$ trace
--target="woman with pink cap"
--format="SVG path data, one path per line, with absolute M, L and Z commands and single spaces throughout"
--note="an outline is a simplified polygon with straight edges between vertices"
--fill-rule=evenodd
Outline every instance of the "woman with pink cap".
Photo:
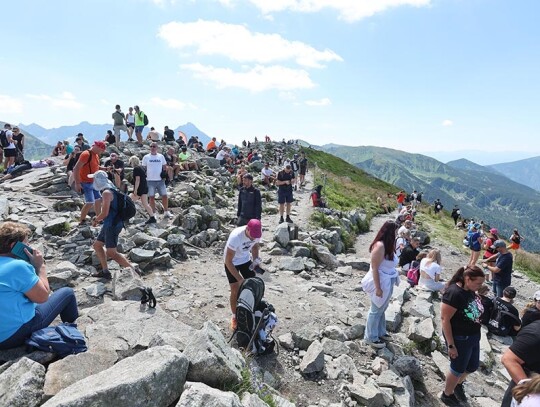
M 495 266 L 495 261 L 488 262 L 485 260 L 497 254 L 497 250 L 492 248 L 495 242 L 495 241 L 499 240 L 498 234 L 498 230 L 495 228 L 491 228 L 486 239 L 484 240 L 483 247 L 485 251 L 483 255 L 483 260 L 490 266 Z M 486 282 L 491 281 L 491 272 L 485 273 L 486 277 Z

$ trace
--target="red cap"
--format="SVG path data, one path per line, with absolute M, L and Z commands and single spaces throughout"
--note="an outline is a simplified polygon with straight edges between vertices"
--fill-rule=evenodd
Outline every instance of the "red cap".
M 104 141 L 94 141 L 93 146 L 98 147 L 100 149 L 104 151 L 106 150 L 106 145 Z
M 262 235 L 262 226 L 260 220 L 256 219 L 251 219 L 247 224 L 247 228 L 246 228 L 252 238 L 260 238 Z

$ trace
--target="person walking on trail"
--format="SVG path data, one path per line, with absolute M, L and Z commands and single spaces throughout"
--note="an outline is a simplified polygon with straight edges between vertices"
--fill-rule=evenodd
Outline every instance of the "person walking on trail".
M 286 215 L 286 223 L 294 223 L 290 217 L 291 205 L 294 199 L 293 196 L 293 186 L 292 186 L 295 182 L 295 177 L 294 173 L 290 164 L 287 164 L 283 170 L 278 173 L 276 183 L 278 187 L 278 198 L 279 210 L 280 218 L 279 223 L 283 223 L 285 221 L 283 217 L 285 211 Z
M 505 288 L 511 285 L 513 262 L 513 258 L 512 253 L 507 250 L 506 243 L 502 240 L 498 240 L 490 247 L 498 252 L 484 261 L 483 267 L 493 274 L 492 282 L 493 284 L 493 291 L 497 297 L 502 297 Z M 495 261 L 495 265 L 489 265 L 494 261 Z
M 457 227 L 457 223 L 459 219 L 461 216 L 461 212 L 458 206 L 459 205 L 454 205 L 454 207 L 451 213 L 451 216 L 454 221 L 455 227 Z
M 402 210 L 404 201 L 405 201 L 406 196 L 403 190 L 401 190 L 396 196 L 397 203 L 397 207 L 398 213 Z
M 102 197 L 103 201 L 101 213 L 93 219 L 92 226 L 96 226 L 103 220 L 102 227 L 93 245 L 96 255 L 99 260 L 102 270 L 92 276 L 103 278 L 110 280 L 112 276 L 108 269 L 107 259 L 110 258 L 117 262 L 120 266 L 135 269 L 133 265 L 129 263 L 125 256 L 117 251 L 118 239 L 120 233 L 124 226 L 123 222 L 118 216 L 119 205 L 118 196 L 113 191 L 116 189 L 113 183 L 109 180 L 106 172 L 100 170 L 93 174 L 88 174 L 93 181 L 93 188 L 98 191 L 102 191 Z
M 299 182 L 301 188 L 305 185 L 305 177 L 308 170 L 307 168 L 308 166 L 308 161 L 306 157 L 305 152 L 301 152 L 301 154 L 299 162 L 299 168 L 300 166 L 299 173 Z
M 260 247 L 259 244 L 262 233 L 262 228 L 261 221 L 257 219 L 251 219 L 246 226 L 241 226 L 233 230 L 229 236 L 224 251 L 224 262 L 225 270 L 230 287 L 230 306 L 232 314 L 231 325 L 231 329 L 235 330 L 237 326 L 236 316 L 236 304 L 239 288 L 244 279 L 250 278 L 255 276 L 255 271 L 253 271 L 252 263 L 256 265 L 260 263 L 259 252 Z
M 240 226 L 246 225 L 251 219 L 261 219 L 262 209 L 261 191 L 253 186 L 253 175 L 247 173 L 242 176 L 243 187 L 239 190 L 237 216 L 238 218 L 237 225 Z
M 511 243 L 512 244 L 508 247 L 516 252 L 520 247 L 521 243 L 523 242 L 524 238 L 518 231 L 517 229 L 514 229 L 512 234 L 509 239 Z

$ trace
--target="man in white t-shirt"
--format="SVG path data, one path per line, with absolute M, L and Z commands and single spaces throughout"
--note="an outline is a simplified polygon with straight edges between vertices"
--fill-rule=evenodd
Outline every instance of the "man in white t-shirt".
M 155 214 L 155 197 L 156 189 L 160 197 L 161 195 L 164 211 L 164 216 L 169 218 L 173 216 L 171 212 L 168 209 L 168 202 L 167 191 L 165 181 L 161 176 L 162 172 L 166 170 L 167 163 L 165 157 L 161 154 L 157 152 L 158 144 L 152 141 L 150 148 L 151 148 L 151 153 L 144 156 L 141 165 L 146 168 L 147 176 L 148 191 L 149 203 Z
M 225 146 L 218 153 L 217 152 L 216 159 L 220 161 L 220 165 L 223 166 L 227 164 L 231 164 L 230 152 L 229 148 Z
M 268 187 L 272 186 L 275 184 L 275 180 L 276 180 L 274 171 L 270 168 L 270 165 L 267 161 L 261 171 L 261 180 L 263 184 L 264 185 Z
M 256 265 L 260 263 L 259 254 L 259 244 L 262 233 L 262 226 L 260 220 L 256 219 L 251 219 L 246 226 L 241 226 L 233 230 L 229 236 L 224 251 L 224 261 L 226 274 L 230 285 L 230 305 L 232 313 L 231 327 L 232 331 L 236 329 L 236 304 L 239 288 L 243 280 L 255 276 L 255 272 L 250 268 L 252 262 Z

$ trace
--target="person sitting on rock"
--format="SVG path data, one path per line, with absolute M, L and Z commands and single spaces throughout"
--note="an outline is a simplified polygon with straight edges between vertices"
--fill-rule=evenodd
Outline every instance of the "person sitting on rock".
M 224 166 L 229 165 L 232 163 L 232 159 L 230 156 L 230 148 L 226 146 L 225 146 L 220 150 L 219 150 L 215 157 L 219 162 L 221 166 Z
M 418 249 L 420 245 L 420 238 L 414 237 L 410 240 L 409 244 L 404 247 L 399 258 L 399 266 L 402 270 L 404 272 L 408 271 L 413 261 L 418 260 L 417 258 L 420 253 Z
M 178 157 L 176 153 L 175 148 L 171 146 L 169 146 L 166 153 L 164 155 L 167 164 L 166 169 L 169 181 L 177 180 L 178 174 L 181 169 L 181 167 L 178 161 Z
M 489 332 L 501 336 L 515 336 L 521 328 L 521 322 L 518 311 L 513 304 L 512 304 L 517 293 L 514 287 L 509 286 L 504 289 L 502 297 L 495 297 L 493 304 L 493 308 L 488 326 Z
M 445 283 L 440 281 L 440 277 L 442 270 L 441 265 L 441 252 L 437 249 L 432 249 L 428 254 L 426 258 L 422 259 L 420 266 L 420 276 L 418 284 L 419 287 L 429 291 L 441 291 L 445 288 Z
M 259 244 L 262 233 L 262 228 L 261 221 L 257 219 L 251 219 L 246 226 L 241 226 L 233 230 L 229 236 L 224 251 L 224 264 L 225 270 L 230 287 L 230 306 L 232 314 L 231 323 L 231 329 L 235 331 L 237 326 L 236 315 L 236 305 L 239 287 L 244 280 L 256 275 L 251 266 L 253 261 L 259 263 Z
M 29 250 L 24 248 L 25 260 L 19 258 L 11 252 L 16 244 L 21 243 L 28 245 L 28 239 L 31 233 L 30 229 L 21 223 L 5 222 L 0 225 L 0 351 L 24 345 L 25 341 L 31 336 L 33 332 L 46 327 L 59 315 L 62 321 L 72 323 L 79 317 L 77 303 L 73 289 L 68 287 L 60 288 L 50 295 L 50 289 L 43 254 L 37 249 Z
M 322 185 L 317 185 L 315 189 L 311 194 L 310 198 L 311 198 L 313 205 L 313 207 L 317 207 L 326 208 L 326 204 L 325 200 L 322 196 Z
M 124 226 L 124 222 L 117 217 L 119 204 L 117 195 L 113 192 L 115 187 L 109 179 L 105 171 L 101 170 L 89 175 L 89 178 L 93 179 L 93 187 L 102 193 L 102 207 L 100 212 L 92 221 L 92 226 L 96 227 L 103 220 L 103 225 L 93 245 L 97 257 L 100 263 L 102 270 L 92 276 L 110 280 L 112 276 L 108 269 L 107 258 L 111 258 L 124 268 L 131 268 L 135 270 L 135 266 L 131 265 L 124 255 L 117 251 L 118 239 L 120 233 Z
M 236 176 L 236 180 L 238 189 L 242 188 L 242 186 L 243 176 L 249 172 L 246 169 L 244 164 L 242 164 L 238 170 Z
M 52 152 L 51 155 L 52 156 L 56 157 L 63 156 L 66 154 L 65 151 L 65 147 L 62 141 L 58 141 L 56 146 L 54 147 Z
M 182 145 L 178 157 L 180 167 L 181 170 L 186 171 L 194 170 L 198 171 L 199 169 L 197 162 L 193 159 L 191 153 L 190 153 L 185 145 Z
M 483 304 L 484 311 L 481 317 L 481 324 L 487 326 L 489 322 L 493 308 L 493 299 L 488 295 L 491 290 L 489 286 L 484 284 L 476 291 L 481 300 L 482 306 Z
M 411 238 L 411 233 L 409 229 L 403 229 L 400 234 L 398 231 L 398 237 L 395 242 L 395 248 L 396 254 L 399 258 L 403 249 L 407 246 Z
M 268 188 L 269 188 L 275 185 L 276 177 L 275 178 L 275 173 L 270 167 L 270 163 L 266 162 L 264 167 L 261 170 L 261 178 L 262 184 Z

